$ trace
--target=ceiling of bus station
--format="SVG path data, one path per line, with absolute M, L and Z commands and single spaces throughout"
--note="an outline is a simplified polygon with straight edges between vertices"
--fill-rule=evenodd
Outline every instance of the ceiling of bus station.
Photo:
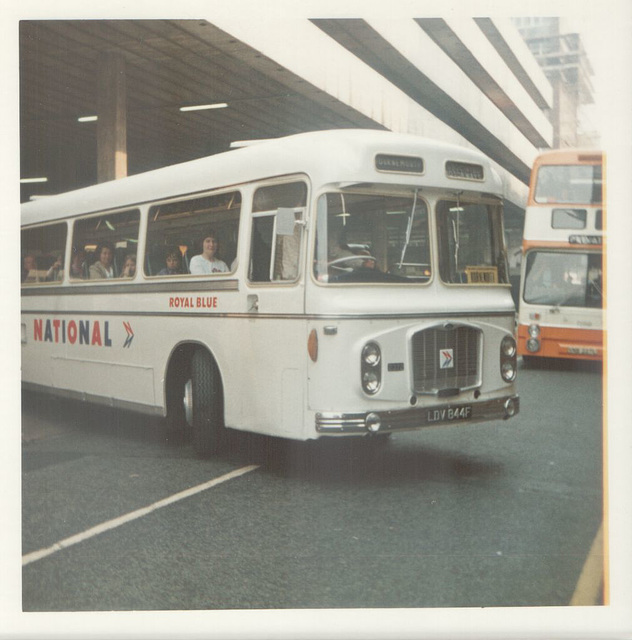
M 20 22 L 20 172 L 22 178 L 47 177 L 47 183 L 21 185 L 22 201 L 32 196 L 58 193 L 97 183 L 97 122 L 78 122 L 79 117 L 96 115 L 100 88 L 99 69 L 103 60 L 114 55 L 125 64 L 127 174 L 131 175 L 227 150 L 232 141 L 277 137 L 305 131 L 350 127 L 383 128 L 380 124 L 322 90 L 206 20 L 49 20 Z M 313 24 L 525 184 L 529 181 L 529 167 L 513 150 L 494 136 L 459 101 L 441 89 L 363 19 L 311 19 Z M 546 142 L 442 19 L 416 20 L 417 26 L 442 48 L 529 141 L 540 147 Z M 182 106 L 227 102 L 228 108 L 182 112 Z M 487 34 L 491 26 L 484 22 L 479 25 Z
M 48 176 L 47 184 L 23 185 L 22 199 L 38 193 L 55 193 L 95 183 L 97 170 L 96 122 L 78 122 L 78 117 L 96 115 L 98 63 L 103 54 L 114 53 L 124 56 L 126 72 L 128 175 L 226 150 L 231 141 L 279 136 L 308 130 L 359 126 L 375 128 L 377 124 L 206 21 L 140 20 L 47 21 L 20 22 L 20 105 L 21 177 Z M 180 106 L 227 102 L 228 108 L 183 113 L 179 111 Z

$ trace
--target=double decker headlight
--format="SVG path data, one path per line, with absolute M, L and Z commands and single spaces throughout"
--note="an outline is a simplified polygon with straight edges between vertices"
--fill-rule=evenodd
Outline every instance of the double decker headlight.
M 379 345 L 374 342 L 369 342 L 363 347 L 361 355 L 361 381 L 364 392 L 370 395 L 377 393 L 381 386 L 381 351 Z
M 517 351 L 515 339 L 511 335 L 507 335 L 501 340 L 500 353 L 500 367 L 501 375 L 504 381 L 509 383 L 515 380 L 517 372 Z
M 540 338 L 541 331 L 539 325 L 535 324 L 531 324 L 528 328 L 528 337 L 526 345 L 528 351 L 532 353 L 539 351 L 541 343 Z

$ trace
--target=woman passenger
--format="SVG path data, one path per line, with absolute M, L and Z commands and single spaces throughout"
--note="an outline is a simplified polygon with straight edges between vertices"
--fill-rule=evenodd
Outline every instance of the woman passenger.
M 97 252 L 98 260 L 89 267 L 90 279 L 109 279 L 114 277 L 114 271 L 113 260 L 114 254 L 112 245 L 108 243 L 103 243 L 98 247 Z
M 229 272 L 228 265 L 223 261 L 215 257 L 218 247 L 218 241 L 215 232 L 211 230 L 203 237 L 202 248 L 202 253 L 193 257 L 190 262 L 189 267 L 190 273 L 194 275 L 221 273 L 225 273 Z
M 121 277 L 125 277 L 130 278 L 134 277 L 136 269 L 136 254 L 128 254 L 125 259 L 124 265 L 121 273 Z

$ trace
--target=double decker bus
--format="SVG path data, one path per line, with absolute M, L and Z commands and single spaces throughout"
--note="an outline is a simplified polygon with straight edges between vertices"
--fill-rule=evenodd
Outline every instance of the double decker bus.
M 601 360 L 603 356 L 603 245 L 605 236 L 602 197 L 603 155 L 600 151 L 564 150 L 544 152 L 536 159 L 532 171 L 524 231 L 518 323 L 518 352 L 527 363 L 543 358 Z
M 503 230 L 501 180 L 484 155 L 459 147 L 390 132 L 340 130 L 308 133 L 247 145 L 217 155 L 23 204 L 22 368 L 25 387 L 165 417 L 173 428 L 190 430 L 196 452 L 206 456 L 220 449 L 226 428 L 302 440 L 334 436 L 378 436 L 403 430 L 510 418 L 520 410 L 515 386 L 517 354 L 514 336 L 515 309 L 510 290 Z

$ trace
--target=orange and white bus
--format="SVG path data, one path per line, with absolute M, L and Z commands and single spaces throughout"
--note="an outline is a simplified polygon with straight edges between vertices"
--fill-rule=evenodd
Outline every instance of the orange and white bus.
M 599 151 L 563 150 L 544 152 L 536 159 L 532 171 L 524 229 L 518 328 L 518 351 L 526 363 L 541 358 L 555 358 L 601 360 L 603 356 L 603 245 L 605 236 L 602 198 L 603 184 L 603 154 Z
M 22 210 L 22 371 L 26 387 L 166 417 L 175 428 L 191 428 L 195 449 L 203 456 L 218 450 L 224 427 L 301 440 L 333 436 L 371 436 L 446 424 L 461 424 L 510 418 L 520 409 L 515 386 L 517 356 L 514 336 L 515 308 L 511 297 L 503 231 L 502 182 L 486 156 L 468 149 L 390 132 L 352 130 L 316 132 L 248 145 L 221 154 L 24 204 Z

